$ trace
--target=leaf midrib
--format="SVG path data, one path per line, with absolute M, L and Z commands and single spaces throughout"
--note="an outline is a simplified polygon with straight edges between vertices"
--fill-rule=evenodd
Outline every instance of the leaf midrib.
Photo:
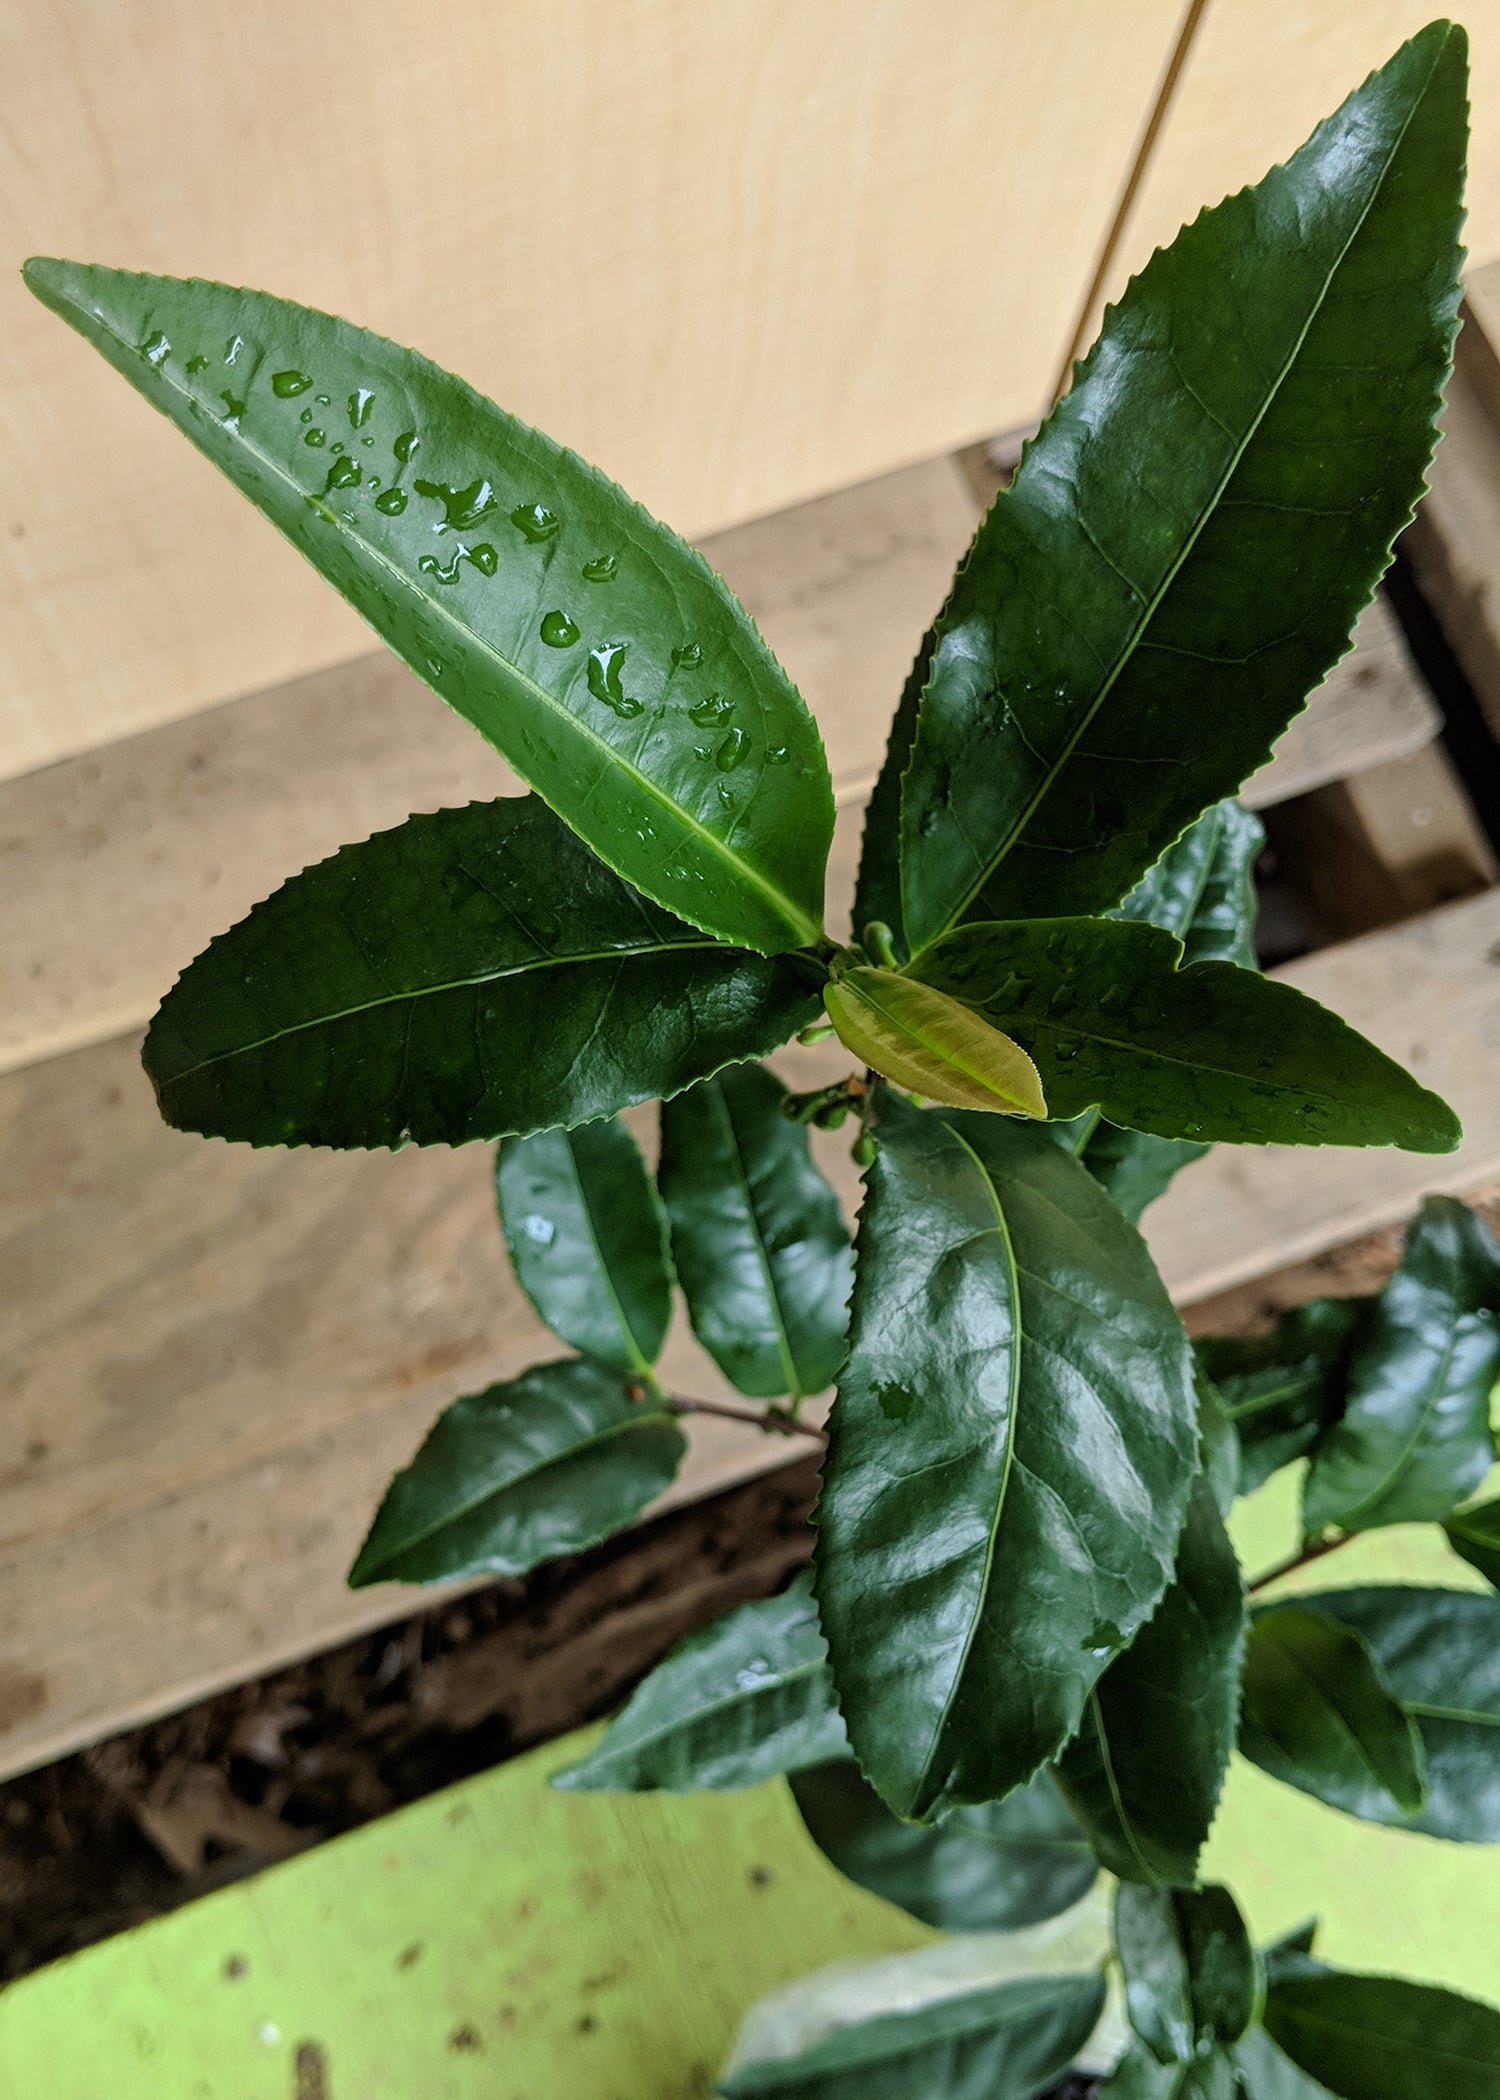
M 1409 129 L 1428 92 L 1439 61 L 1435 58 L 1421 89 L 1412 96 L 1410 107 L 1362 210 L 1326 274 L 1286 360 L 1266 392 L 1265 401 L 1231 456 L 1224 472 L 1180 552 L 1150 601 L 1145 605 L 1114 665 L 1101 683 L 1097 695 L 1056 758 L 1050 762 L 1034 794 L 1010 830 L 1007 838 L 959 903 L 918 953 L 925 953 L 941 935 L 958 924 L 1023 836 L 1034 814 L 1053 786 L 1133 657 L 1161 605 L 1196 546 L 1291 373 L 1335 281 L 1378 200 Z
M 701 939 L 630 948 L 614 948 L 563 955 L 551 955 L 441 983 L 424 984 L 340 1008 L 282 1027 L 259 1039 L 218 1052 L 161 1080 L 166 1089 L 204 1070 L 262 1050 L 290 1036 L 340 1023 L 383 1007 L 399 1005 L 557 967 L 579 966 L 602 961 L 628 961 L 644 956 L 717 950 L 735 952 L 711 935 Z
M 498 668 L 502 683 L 508 678 L 541 703 L 550 716 L 620 770 L 651 804 L 678 820 L 697 841 L 761 895 L 801 944 L 812 944 L 821 936 L 821 926 L 686 808 L 668 796 L 581 717 L 545 689 L 471 625 L 459 619 L 446 599 L 423 594 L 408 573 L 371 540 L 352 530 L 335 510 L 325 504 L 319 514 L 343 540 L 360 550 L 387 578 L 445 625 L 461 645 L 471 646 Z M 299 485 L 286 468 L 238 427 L 232 434 L 235 442 L 296 498 L 303 501 L 314 492 Z M 135 348 L 101 313 L 89 313 L 76 298 L 68 301 L 126 353 Z M 165 367 L 158 367 L 157 376 L 180 401 L 201 409 L 205 405 Z M 191 439 L 194 435 L 185 422 L 177 423 Z

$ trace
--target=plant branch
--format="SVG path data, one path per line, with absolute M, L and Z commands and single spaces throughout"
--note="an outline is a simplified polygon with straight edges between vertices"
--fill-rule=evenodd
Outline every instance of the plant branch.
M 1305 1543 L 1298 1553 L 1268 1570 L 1248 1584 L 1248 1593 L 1253 1595 L 1273 1583 L 1351 1542 L 1359 1533 L 1345 1532 L 1332 1539 L 1316 1540 Z
M 798 1420 L 787 1408 L 773 1407 L 761 1412 L 727 1403 L 674 1394 L 669 1397 L 669 1406 L 678 1414 L 702 1414 L 721 1417 L 760 1429 L 763 1433 L 798 1434 L 825 1442 L 825 1431 Z

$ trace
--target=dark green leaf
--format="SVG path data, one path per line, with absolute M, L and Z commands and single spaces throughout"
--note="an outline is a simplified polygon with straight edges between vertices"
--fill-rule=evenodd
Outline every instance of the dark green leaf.
M 1220 959 L 1254 969 L 1253 931 L 1256 907 L 1252 867 L 1265 835 L 1259 820 L 1234 800 L 1213 804 L 1144 877 L 1111 916 L 1142 919 L 1165 928 L 1183 941 L 1187 963 Z M 1138 1222 L 1146 1207 L 1163 1193 L 1178 1171 L 1208 1153 L 1209 1145 L 1121 1128 L 1089 1110 L 1074 1149 L 1131 1222 Z
M 1090 1111 L 1086 1119 L 1092 1126 L 1085 1135 L 1077 1156 L 1131 1223 L 1138 1223 L 1146 1208 L 1164 1192 L 1179 1171 L 1210 1152 L 1209 1144 L 1170 1139 L 1122 1128 Z
M 1500 1364 L 1500 1249 L 1480 1219 L 1454 1197 L 1430 1196 L 1408 1232 L 1401 1264 L 1375 1302 L 1351 1359 L 1343 1416 L 1315 1452 L 1304 1488 L 1303 1523 L 1310 1533 L 1331 1524 L 1350 1531 L 1445 1517 L 1481 1483 L 1495 1457 L 1488 1401 Z
M 1280 1975 L 1308 1973 L 1305 1964 L 1311 1961 L 1321 1921 L 1315 1914 L 1262 1948 L 1263 1963 L 1268 1980 L 1273 1980 Z
M 1205 1336 L 1193 1342 L 1198 1362 L 1213 1382 L 1237 1431 L 1240 1449 L 1239 1494 L 1249 1494 L 1281 1467 L 1304 1455 L 1338 1418 L 1344 1403 L 1348 1366 L 1354 1343 L 1372 1301 L 1366 1298 L 1314 1299 L 1281 1314 L 1271 1332 L 1254 1336 Z
M 1465 113 L 1465 37 L 1441 22 L 1411 41 L 1327 121 L 1287 166 L 1199 217 L 1129 285 L 1088 359 L 981 527 L 940 620 L 901 810 L 906 933 L 918 950 L 959 920 L 1095 913 L 1111 908 L 1201 810 L 1243 781 L 1339 655 L 1421 491 L 1457 319 Z
M 841 1701 L 860 1766 L 896 1814 L 921 1818 L 952 1802 L 997 1800 L 1047 1762 L 1078 1728 L 1087 1694 L 1103 1667 L 1150 1615 L 1170 1576 L 1196 1456 L 1196 1404 L 1190 1354 L 1176 1314 L 1139 1239 L 1084 1170 L 1039 1127 L 992 1115 L 915 1110 L 885 1089 L 875 1105 L 878 1145 L 861 1218 L 848 1359 L 840 1383 L 818 1511 L 817 1588 Z
M 1164 854 L 1108 916 L 1147 922 L 1174 934 L 1184 945 L 1184 962 L 1225 961 L 1252 970 L 1257 967 L 1252 935 L 1257 911 L 1252 869 L 1266 837 L 1261 820 L 1232 798 L 1211 805 Z
M 1235 1425 L 1217 1389 L 1200 1370 L 1197 1379 L 1200 1452 L 1206 1481 L 1220 1516 L 1227 1518 L 1238 1491 L 1241 1461 L 1239 1440 Z
M 1272 2038 L 1298 2066 L 1344 2100 L 1500 2100 L 1500 2010 L 1443 1989 L 1382 1976 L 1333 1974 L 1277 1981 L 1268 1992 L 1264 2022 Z
M 945 1932 L 962 1933 L 1018 1929 L 1052 1917 L 1081 1899 L 1099 1871 L 1087 1839 L 1046 1771 L 999 1802 L 955 1809 L 931 1827 L 901 1821 L 890 1813 L 850 1759 L 802 1771 L 790 1780 L 794 1798 L 810 1835 L 836 1868 L 855 1882 Z
M 1067 1120 L 1096 1106 L 1113 1122 L 1166 1137 L 1228 1142 L 1367 1145 L 1396 1144 L 1417 1151 L 1451 1152 L 1462 1133 L 1451 1110 L 1344 1022 L 1293 987 L 1223 961 L 1178 968 L 1183 952 L 1175 935 L 1142 921 L 1070 919 L 972 924 L 944 936 L 911 966 L 919 980 L 966 1004 L 1026 1050 L 1039 1072 L 1050 1115 Z
M 1133 2042 L 1099 2089 L 1099 2100 L 1237 2100 L 1235 2067 L 1229 2052 L 1215 2046 L 1188 2062 L 1163 2065 L 1140 2042 Z
M 1048 2089 L 1065 2070 L 1096 2024 L 1105 2001 L 1103 1980 L 1093 1975 L 1023 1979 L 951 1996 L 910 2011 L 879 2015 L 840 2027 L 794 2056 L 761 2060 L 740 2068 L 713 2089 L 730 2100 L 775 2095 L 780 2100 L 929 2100 L 1029 2100 Z
M 480 1574 L 520 1576 L 542 1561 L 586 1548 L 625 1526 L 673 1480 L 686 1446 L 682 1432 L 665 1409 L 631 1402 L 620 1377 L 587 1362 L 570 1360 L 536 1367 L 516 1379 L 455 1401 L 440 1416 L 411 1464 L 393 1478 L 348 1577 L 353 1588 L 388 1580 L 426 1582 Z
M 810 1157 L 808 1132 L 780 1112 L 785 1090 L 772 1073 L 755 1063 L 733 1067 L 663 1105 L 659 1181 L 670 1219 L 675 1261 L 697 1337 L 739 1391 L 760 1397 L 817 1393 L 832 1383 L 844 1353 L 852 1259 L 848 1231 L 838 1199 Z
M 771 953 L 817 939 L 834 805 L 820 738 L 805 706 L 737 601 L 701 558 L 603 475 L 415 352 L 328 315 L 257 292 L 36 258 L 25 271 L 31 290 L 84 336 L 252 500 L 416 672 L 479 730 L 606 863 L 663 906 L 726 939 Z
M 1444 1530 L 1452 1549 L 1486 1578 L 1495 1588 L 1500 1589 L 1500 1498 L 1459 1512 L 1445 1521 Z
M 727 1062 L 770 1050 L 818 1013 L 804 962 L 728 949 L 653 906 L 613 875 L 533 796 L 415 817 L 296 876 L 190 964 L 154 1019 L 143 1054 L 165 1119 L 178 1127 L 263 1145 L 397 1146 L 406 1141 L 453 1144 L 584 1121 L 689 1084 Z
M 875 920 L 889 926 L 898 961 L 905 962 L 909 953 L 903 925 L 899 856 L 902 777 L 909 762 L 920 697 L 930 671 L 934 633 L 927 632 L 907 678 L 892 723 L 884 762 L 866 809 L 853 913 L 855 939 L 862 938 L 866 926 Z
M 1244 2100 L 1329 2100 L 1328 2089 L 1303 2073 L 1272 2041 L 1262 2025 L 1252 2027 L 1233 2049 L 1233 2056 L 1240 2078 Z
M 1358 1817 L 1383 1821 L 1417 1814 L 1424 1801 L 1424 1758 L 1416 1724 L 1384 1686 L 1364 1636 L 1319 1611 L 1296 1603 L 1271 1606 L 1255 1614 L 1245 1665 L 1239 1748 L 1274 1776 Z
M 1457 1841 L 1500 1843 L 1500 1599 L 1492 1595 L 1395 1585 L 1319 1592 L 1298 1600 L 1360 1633 L 1368 1644 L 1383 1683 L 1416 1722 L 1426 1762 L 1426 1801 L 1420 1813 L 1379 1815 L 1375 1820 Z
M 904 1089 L 953 1107 L 1045 1118 L 1048 1112 L 1034 1065 L 1014 1041 L 978 1017 L 968 1006 L 888 969 L 858 966 L 846 970 L 824 990 L 827 1012 L 841 1040 L 863 1063 Z
M 1255 2017 L 1262 1987 L 1262 1970 L 1230 1892 L 1214 1884 L 1195 1891 L 1122 1883 L 1116 1894 L 1115 1937 L 1131 2026 L 1161 2064 L 1189 2062 L 1209 2045 L 1234 2043 Z
M 634 1138 L 617 1118 L 607 1118 L 568 1131 L 554 1130 L 503 1139 L 496 1159 L 496 1188 L 505 1241 L 519 1282 L 544 1322 L 561 1338 L 588 1356 L 627 1372 L 642 1372 L 656 1361 L 670 1321 L 672 1274 L 668 1253 L 666 1217 Z
M 1131 1646 L 1111 1663 L 1088 1696 L 1081 1731 L 1063 1753 L 1057 1769 L 1063 1793 L 1084 1826 L 1103 1865 L 1122 1880 L 1190 1887 L 1197 1879 L 1197 1860 L 1212 1822 L 1235 1739 L 1245 1638 L 1245 1602 L 1239 1564 L 1206 1479 L 1199 1474 L 1189 1501 L 1173 1582 Z
M 804 1573 L 780 1596 L 737 1607 L 678 1643 L 634 1693 L 587 1757 L 553 1775 L 552 1785 L 577 1790 L 665 1791 L 733 1790 L 847 1754 L 847 1747 L 808 1577 Z

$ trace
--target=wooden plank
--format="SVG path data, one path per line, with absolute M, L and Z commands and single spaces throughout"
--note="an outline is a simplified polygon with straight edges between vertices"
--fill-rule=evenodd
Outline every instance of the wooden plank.
M 1241 797 L 1252 808 L 1263 809 L 1352 774 L 1410 756 L 1429 744 L 1440 728 L 1440 712 L 1410 661 L 1398 623 L 1383 598 L 1376 598 L 1357 622 L 1349 653 L 1337 664 L 1278 742 L 1270 761 L 1246 782 Z
M 184 963 L 290 873 L 413 812 L 516 790 L 518 783 L 493 750 L 384 651 L 0 785 L 0 850 L 8 908 L 0 927 L 0 1071 L 140 1027 Z M 704 545 L 792 672 L 820 721 L 840 798 L 859 794 L 873 777 L 910 659 L 974 527 L 974 505 L 953 462 L 942 457 L 716 537 Z
M 329 0 L 300 14 L 292 59 L 284 10 L 265 0 L 227 10 L 172 0 L 57 0 L 22 10 L 7 43 L 7 106 L 0 132 L 0 243 L 13 262 L 31 249 L 264 286 L 325 306 L 421 347 L 603 466 L 681 531 L 702 535 L 1034 417 L 1068 338 L 1180 13 L 1180 0 L 952 0 L 935 31 L 923 0 L 702 6 L 699 0 L 455 0 L 430 22 L 402 0 Z M 12 266 L 0 287 L 0 426 L 8 466 L 0 508 L 0 774 L 11 774 L 347 659 L 365 645 L 355 616 L 87 349 L 25 295 Z
M 1285 159 L 1366 75 L 1434 16 L 1423 0 L 1238 0 L 1209 0 L 1119 238 L 1114 260 L 1086 322 L 1082 341 L 1091 342 L 1106 303 L 1118 297 L 1129 277 L 1204 206 L 1261 177 L 1272 164 Z M 1489 5 L 1469 10 L 1464 19 L 1470 36 L 1472 124 L 1465 238 L 1476 265 L 1500 256 L 1500 11 Z
M 264 1152 L 201 1143 L 160 1127 L 126 1040 L 18 1071 L 0 1081 L 0 1262 L 9 1286 L 0 1317 L 0 1358 L 8 1364 L 7 1468 L 0 1492 L 0 1770 L 21 1767 L 410 1609 L 410 1590 L 347 1594 L 340 1580 L 380 1486 L 446 1399 L 552 1349 L 508 1280 L 491 1215 L 484 1149 L 368 1156 Z M 1491 1079 L 1500 1026 L 1500 891 L 1307 960 L 1282 973 L 1373 1036 L 1453 1100 L 1469 1126 L 1464 1150 L 1444 1160 L 1397 1153 L 1224 1148 L 1187 1171 L 1148 1219 L 1148 1238 L 1176 1295 L 1185 1302 L 1404 1214 L 1425 1190 L 1468 1188 L 1500 1176 L 1500 1108 Z M 697 1493 L 776 1460 L 782 1447 L 709 1423 L 680 1493 Z M 713 1391 L 711 1370 L 680 1330 L 671 1343 L 670 1376 L 687 1390 Z M 816 1084 L 844 1061 L 830 1048 L 783 1054 L 793 1084 Z M 857 1191 L 844 1143 L 822 1139 L 822 1157 L 851 1205 Z M 845 812 L 841 860 L 850 863 L 858 817 Z
M 1443 420 L 1444 433 L 1432 470 L 1429 490 L 1405 539 L 1418 582 L 1481 705 L 1492 732 L 1500 736 L 1500 405 L 1492 415 L 1486 392 L 1486 370 L 1492 363 L 1492 346 L 1471 318 L 1460 334 L 1458 366 L 1450 382 Z M 1500 300 L 1497 296 L 1484 310 L 1493 317 Z M 1500 344 L 1500 321 L 1493 320 L 1495 344 Z M 1495 271 L 1484 276 L 1487 288 L 1495 283 Z

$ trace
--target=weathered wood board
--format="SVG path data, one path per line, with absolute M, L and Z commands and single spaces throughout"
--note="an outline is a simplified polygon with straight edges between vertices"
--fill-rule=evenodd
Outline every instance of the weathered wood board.
M 430 16 L 399 0 L 324 0 L 294 17 L 268 0 L 227 8 L 169 0 L 23 0 L 6 34 L 6 110 L 0 130 L 0 427 L 8 469 L 0 496 L 0 778 L 338 662 L 369 646 L 362 625 L 222 480 L 20 286 L 15 265 L 34 251 L 267 287 L 416 344 L 616 476 L 651 509 L 690 535 L 720 529 L 1027 420 L 1044 404 L 1178 26 L 1178 0 L 949 0 L 938 32 L 922 0 L 760 0 L 752 7 L 687 0 L 454 0 Z
M 553 1349 L 510 1283 L 492 1218 L 485 1148 L 381 1155 L 261 1152 L 192 1140 L 158 1124 L 129 1038 L 16 1071 L 0 1081 L 0 1360 L 8 1365 L 5 1422 L 10 1461 L 0 1483 L 0 1769 L 14 1769 L 410 1609 L 410 1590 L 346 1593 L 340 1581 L 386 1474 L 409 1454 L 443 1401 Z M 1223 1148 L 1186 1172 L 1148 1220 L 1148 1237 L 1179 1299 L 1201 1296 L 1410 1210 L 1426 1189 L 1472 1187 L 1500 1175 L 1500 1103 L 1492 1079 L 1500 1028 L 1500 891 L 1306 960 L 1282 973 L 1363 1028 L 1456 1103 L 1469 1128 L 1464 1150 L 1445 1160 L 1388 1152 Z M 717 1422 L 705 1425 L 682 1494 L 773 1464 L 781 1449 Z M 679 1330 L 667 1363 L 681 1389 L 714 1392 L 711 1369 Z M 832 1074 L 839 1052 L 788 1050 L 783 1069 L 805 1086 Z M 822 1157 L 852 1204 L 856 1181 L 842 1141 L 825 1140 Z

